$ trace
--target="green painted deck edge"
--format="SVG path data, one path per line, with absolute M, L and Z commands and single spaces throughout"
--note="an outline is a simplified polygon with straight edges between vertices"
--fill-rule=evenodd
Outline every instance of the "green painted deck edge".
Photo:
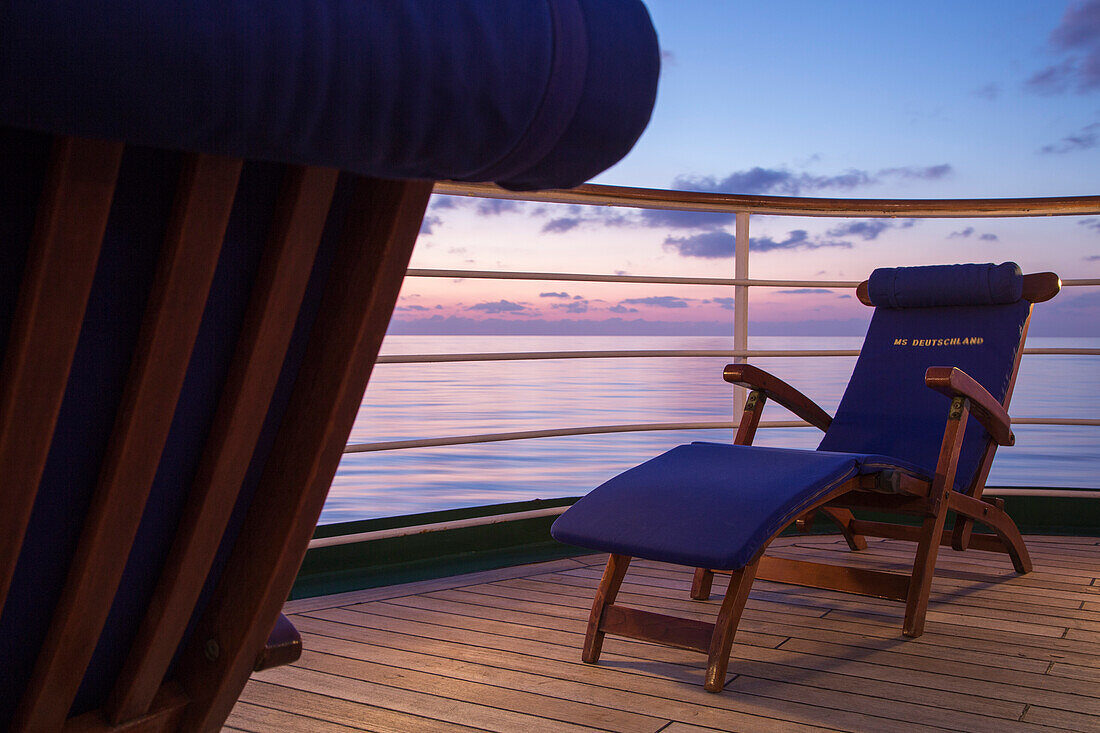
M 297 599 L 443 577 L 592 553 L 587 549 L 559 544 L 548 535 L 555 516 L 529 519 L 308 550 L 290 597 Z M 1025 534 L 1100 536 L 1100 499 L 1006 496 L 1006 509 Z M 570 505 L 577 497 L 492 505 L 318 526 L 314 537 L 326 537 Z M 815 522 L 814 534 L 832 533 L 834 529 L 829 521 Z
M 538 518 L 456 529 L 308 550 L 289 598 L 297 599 L 449 576 L 585 554 L 587 550 L 558 543 L 551 538 L 548 531 L 556 516 Z M 526 501 L 318 526 L 313 537 L 326 537 L 521 512 L 570 505 L 577 497 Z

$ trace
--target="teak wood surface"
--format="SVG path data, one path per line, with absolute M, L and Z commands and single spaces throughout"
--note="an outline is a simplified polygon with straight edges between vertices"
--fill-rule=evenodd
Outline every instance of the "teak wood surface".
M 123 149 L 119 143 L 58 138 L 54 143 L 13 322 L 0 371 L 0 472 L 6 488 L 0 495 L 0 608 L 6 600 L 40 482 L 76 348 L 108 218 Z
M 250 301 L 238 345 L 206 445 L 162 578 L 108 703 L 109 718 L 116 723 L 133 718 L 148 709 L 178 645 L 209 572 L 236 501 L 270 404 L 312 269 L 337 180 L 336 170 L 294 167 L 286 171 L 269 242 Z
M 255 666 L 292 661 L 300 651 L 297 634 L 284 623 L 266 647 L 307 545 L 356 414 L 403 279 L 432 184 L 349 177 L 351 199 L 343 222 L 328 222 L 338 171 L 287 166 L 243 323 L 197 471 L 161 577 L 105 706 L 67 720 L 109 613 L 136 536 L 189 365 L 234 202 L 243 160 L 185 153 L 158 265 L 104 459 L 62 592 L 12 723 L 12 731 L 151 731 L 219 729 Z M 0 598 L 5 598 L 19 556 L 75 352 L 124 149 L 121 144 L 62 138 L 55 141 L 0 376 L 0 463 L 5 485 L 0 508 Z M 274 447 L 221 579 L 171 677 L 166 676 L 209 574 L 269 410 L 322 237 L 331 223 L 342 231 L 330 272 L 316 280 L 324 290 Z
M 1095 730 L 1100 708 L 1100 537 L 1027 537 L 1036 570 L 1018 576 L 1001 554 L 940 552 L 924 635 L 913 640 L 901 637 L 902 606 L 895 602 L 756 579 L 744 609 L 722 694 L 706 694 L 700 653 L 607 635 L 600 665 L 583 664 L 577 657 L 607 555 L 594 555 L 289 602 L 284 610 L 304 635 L 305 655 L 293 665 L 253 674 L 226 724 L 230 732 L 351 733 L 365 729 L 400 733 L 496 731 L 616 731 L 622 733 L 712 733 L 719 731 L 934 733 L 965 730 L 980 733 L 1042 733 Z M 615 601 L 642 610 L 710 622 L 718 616 L 719 598 L 701 602 L 686 597 L 693 573 L 687 568 L 635 559 Z M 781 537 L 770 547 L 770 556 L 894 572 L 911 565 L 912 544 L 869 537 L 867 551 L 852 553 L 839 534 Z
M 169 431 L 215 271 L 242 164 L 237 160 L 194 154 L 186 159 L 125 389 L 100 475 L 61 597 L 53 613 L 52 622 L 12 725 L 15 730 L 54 730 L 61 727 L 90 662 L 122 576 Z

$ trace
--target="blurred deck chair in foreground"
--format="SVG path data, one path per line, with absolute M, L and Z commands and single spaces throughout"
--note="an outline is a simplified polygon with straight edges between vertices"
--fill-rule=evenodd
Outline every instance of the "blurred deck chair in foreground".
M 996 446 L 1014 444 L 1007 411 L 1033 303 L 1051 299 L 1061 286 L 1052 272 L 1022 276 L 1014 263 L 879 269 L 857 290 L 861 301 L 876 308 L 850 382 L 833 418 L 787 383 L 751 365 L 728 365 L 725 380 L 751 389 L 733 445 L 700 442 L 679 446 L 604 483 L 558 518 L 551 532 L 557 540 L 612 553 L 592 605 L 582 659 L 598 662 L 605 633 L 658 642 L 708 654 L 705 688 L 713 693 L 723 689 L 731 645 L 754 578 L 870 595 L 905 602 L 904 634 L 913 638 L 922 634 L 939 544 L 1007 553 L 1017 573 L 1030 572 L 1031 562 L 1019 532 L 998 501 L 981 500 Z M 770 542 L 793 521 L 809 522 L 816 512 L 838 523 L 852 550 L 866 549 L 865 535 L 910 540 L 918 543 L 911 575 L 777 558 L 764 554 Z M 730 572 L 729 586 L 714 624 L 625 607 L 614 602 L 632 557 L 696 567 L 691 597 L 708 599 L 715 570 Z M 826 433 L 816 451 L 751 446 L 764 404 L 769 398 Z M 917 516 L 920 526 L 856 519 L 853 508 Z M 957 515 L 952 531 L 944 531 L 948 511 Z M 988 526 L 993 533 L 974 533 L 974 522 Z
M 254 668 L 294 659 L 299 641 L 279 617 L 334 475 L 394 305 L 435 179 L 490 180 L 515 189 L 572 187 L 614 163 L 628 151 L 649 121 L 660 58 L 651 22 L 638 0 L 553 0 L 510 4 L 486 0 L 311 0 L 82 3 L 15 0 L 0 9 L 0 717 L 0 730 L 218 730 Z

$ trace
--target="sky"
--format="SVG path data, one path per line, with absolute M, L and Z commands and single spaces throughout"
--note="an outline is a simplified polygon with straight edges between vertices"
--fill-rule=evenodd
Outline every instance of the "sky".
M 1100 0 L 990 0 L 898 2 L 875 0 L 646 0 L 663 52 L 657 102 L 648 128 L 629 155 L 592 182 L 615 185 L 756 194 L 868 198 L 997 198 L 1100 194 Z M 531 203 L 433 196 L 410 267 L 427 268 L 718 277 L 733 277 L 733 216 Z M 1100 215 L 1083 217 L 915 220 L 752 216 L 750 278 L 862 280 L 877 266 L 1016 261 L 1026 271 L 1054 270 L 1064 278 L 1100 278 Z M 727 335 L 732 327 L 732 289 L 708 286 L 476 280 L 409 277 L 405 282 L 390 333 L 655 334 Z M 869 312 L 847 290 L 823 288 L 752 288 L 750 295 L 750 334 L 862 334 Z M 1100 287 L 1075 287 L 1035 312 L 1034 335 L 1100 337 Z

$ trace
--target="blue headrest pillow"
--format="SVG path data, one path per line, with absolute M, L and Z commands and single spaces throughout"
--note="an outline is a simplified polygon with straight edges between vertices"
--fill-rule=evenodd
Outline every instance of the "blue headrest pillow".
M 965 264 L 915 267 L 879 268 L 873 271 L 868 282 L 868 295 L 874 306 L 895 308 L 1003 304 L 1019 301 L 1022 297 L 1023 275 L 1018 265 L 1012 261 L 1000 264 Z

